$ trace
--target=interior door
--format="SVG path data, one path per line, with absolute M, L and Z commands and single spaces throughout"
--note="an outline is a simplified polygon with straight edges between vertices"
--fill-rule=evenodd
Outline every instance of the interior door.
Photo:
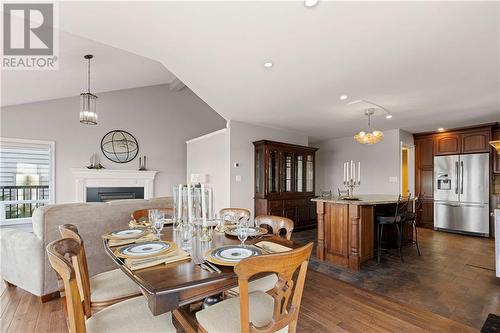
M 479 154 L 461 155 L 460 158 L 460 178 L 459 176 L 460 201 L 466 203 L 474 203 L 481 204 L 489 202 L 489 154 L 485 153 Z
M 458 155 L 451 155 L 449 156 L 436 156 L 434 159 L 434 200 L 443 201 L 459 201 L 459 169 L 460 167 Z

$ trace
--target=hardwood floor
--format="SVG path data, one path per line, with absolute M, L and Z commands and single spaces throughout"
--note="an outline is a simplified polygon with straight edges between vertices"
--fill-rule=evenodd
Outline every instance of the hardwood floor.
M 403 249 L 404 263 L 401 263 L 396 251 L 384 254 L 379 265 L 374 259 L 362 265 L 360 272 L 354 273 L 329 263 L 319 261 L 314 256 L 311 260 L 310 268 L 359 287 L 404 303 L 421 307 L 440 315 L 476 328 L 481 328 L 489 313 L 500 315 L 500 279 L 496 278 L 494 272 L 494 242 L 490 239 L 440 232 L 427 229 L 419 229 L 419 239 L 422 256 L 418 257 L 415 247 Z M 298 242 L 305 242 L 315 239 L 316 230 L 293 233 L 293 239 Z
M 423 309 L 399 303 L 332 278 L 320 273 L 310 270 L 307 276 L 299 319 L 297 332 L 403 332 L 475 332 L 475 330 L 462 324 L 437 315 Z M 0 331 L 7 333 L 54 332 L 67 332 L 62 306 L 62 300 L 58 299 L 42 304 L 36 297 L 18 288 L 2 286 L 3 290 L 0 300 L 1 308 L 0 323 Z

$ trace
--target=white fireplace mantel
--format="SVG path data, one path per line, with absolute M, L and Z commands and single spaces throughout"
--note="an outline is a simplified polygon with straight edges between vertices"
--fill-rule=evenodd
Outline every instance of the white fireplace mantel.
M 96 169 L 95 169 L 73 168 L 71 169 L 75 182 L 75 196 L 76 202 L 85 202 L 87 194 L 87 187 L 144 187 L 144 199 L 151 199 L 154 195 L 154 180 L 158 171 L 150 170 L 143 171 L 129 170 Z

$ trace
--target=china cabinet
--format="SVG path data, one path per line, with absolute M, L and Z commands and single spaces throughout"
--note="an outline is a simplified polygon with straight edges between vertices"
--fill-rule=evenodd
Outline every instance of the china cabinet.
M 316 148 L 295 145 L 265 140 L 253 142 L 255 149 L 255 215 L 273 215 L 282 216 L 292 219 L 295 224 L 295 230 L 316 225 L 316 218 L 315 205 L 310 201 L 314 197 L 315 157 Z

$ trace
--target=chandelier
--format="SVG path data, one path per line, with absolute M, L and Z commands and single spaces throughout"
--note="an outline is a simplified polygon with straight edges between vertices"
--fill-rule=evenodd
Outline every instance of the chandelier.
M 368 130 L 366 131 L 361 131 L 354 136 L 354 139 L 358 142 L 362 144 L 375 144 L 379 142 L 383 139 L 384 135 L 381 131 L 375 130 L 371 131 L 371 117 L 374 113 L 374 108 L 369 108 L 371 109 L 366 109 L 364 113 L 368 118 Z
M 83 57 L 88 60 L 88 89 L 86 93 L 80 93 L 81 99 L 80 122 L 84 124 L 91 125 L 97 125 L 98 116 L 96 110 L 96 101 L 98 97 L 90 92 L 90 61 L 94 56 L 89 54 Z

